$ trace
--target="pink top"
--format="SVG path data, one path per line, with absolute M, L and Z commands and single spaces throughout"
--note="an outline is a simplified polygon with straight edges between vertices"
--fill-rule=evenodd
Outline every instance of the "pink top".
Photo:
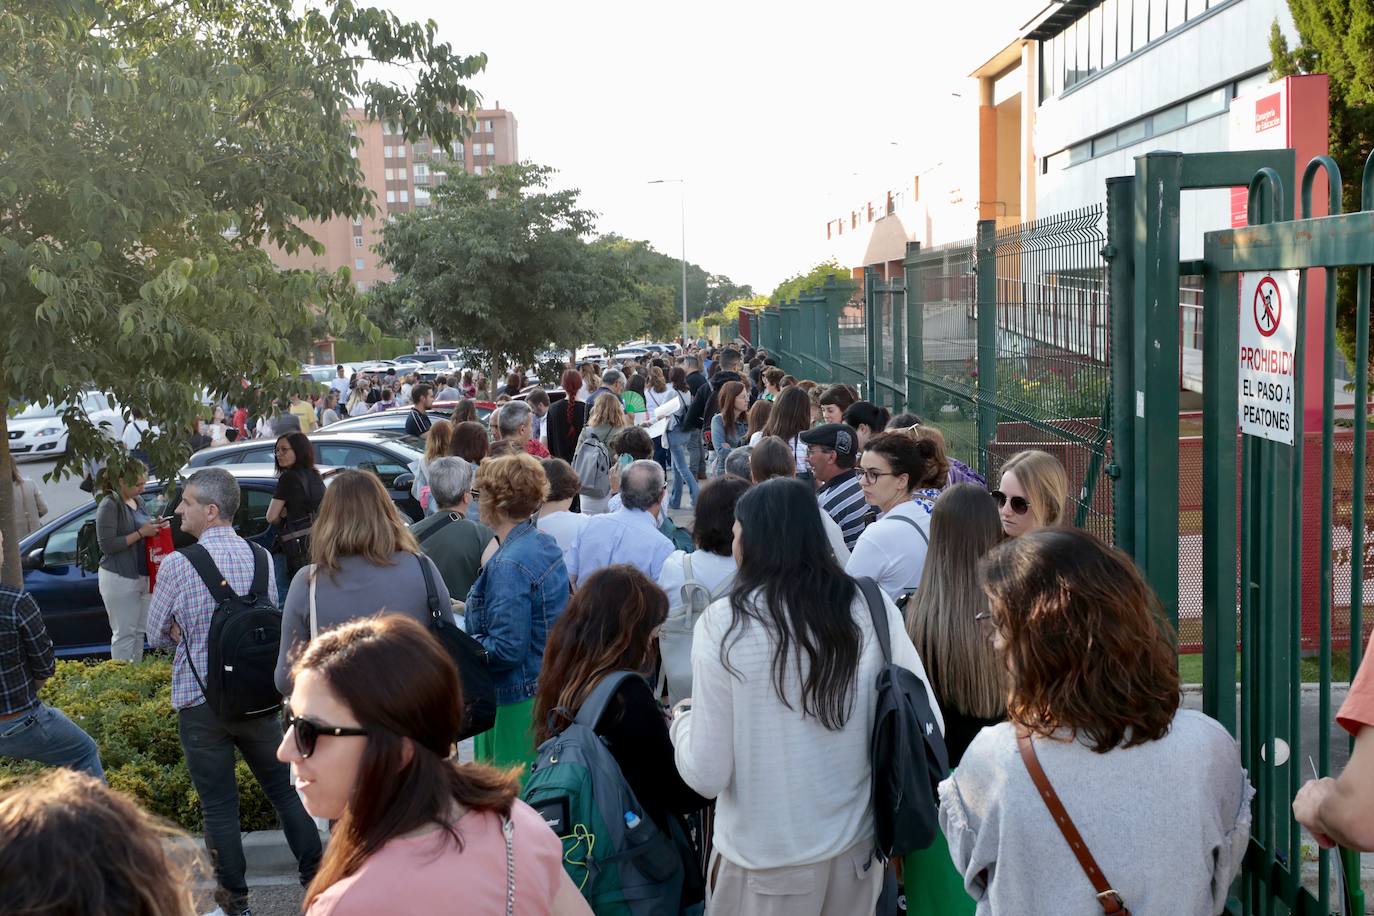
M 331 886 L 313 902 L 306 916 L 373 916 L 380 913 L 398 916 L 460 912 L 474 916 L 505 916 L 507 887 L 506 847 L 499 814 L 468 812 L 457 822 L 464 846 L 461 853 L 444 831 L 391 841 L 366 861 L 359 871 Z M 515 800 L 512 813 L 516 884 L 515 915 L 542 916 L 551 912 L 560 881 L 563 846 L 539 814 L 523 802 Z

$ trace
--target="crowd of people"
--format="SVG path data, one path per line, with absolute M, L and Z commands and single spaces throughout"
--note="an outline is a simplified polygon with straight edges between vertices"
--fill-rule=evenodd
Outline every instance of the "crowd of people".
M 622 913 L 629 888 L 611 905 L 597 853 L 653 876 L 667 913 L 853 916 L 877 911 L 919 913 L 1095 914 L 1115 900 L 1137 913 L 1220 913 L 1249 843 L 1251 788 L 1234 740 L 1215 720 L 1181 708 L 1176 655 L 1152 593 L 1127 556 L 1072 525 L 1068 477 L 1056 456 L 1034 449 L 1002 457 L 992 483 L 950 454 L 941 431 L 909 413 L 895 417 L 848 385 L 821 386 L 786 375 L 764 351 L 687 346 L 677 355 L 567 369 L 559 398 L 508 399 L 484 425 L 474 415 L 427 422 L 415 489 L 427 517 L 403 520 L 375 474 L 351 469 L 320 483 L 304 424 L 277 437 L 278 490 L 269 512 L 298 543 L 284 597 L 265 570 L 266 553 L 233 532 L 240 491 L 226 470 L 205 467 L 188 478 L 176 515 L 198 544 L 163 560 L 150 600 L 136 545 L 163 523 L 139 514 L 140 477 L 117 485 L 100 508 L 101 582 L 121 659 L 138 662 L 144 642 L 173 651 L 172 707 L 203 814 L 218 907 L 226 915 L 250 912 L 233 755 L 238 750 L 281 818 L 311 913 Z M 98 751 L 81 729 L 37 698 L 53 666 L 33 597 L 0 587 L 0 751 L 82 771 L 0 794 L 0 885 L 38 913 L 49 895 L 91 894 L 86 881 L 61 890 L 37 868 L 77 809 L 105 806 L 90 826 L 121 846 L 121 857 L 89 856 L 108 888 L 123 888 L 137 872 L 149 908 L 104 904 L 99 912 L 193 913 L 186 869 L 169 862 L 146 815 L 103 791 Z M 920 679 L 942 753 L 934 842 L 890 858 L 876 844 L 871 741 L 879 712 L 876 679 L 889 663 Z M 281 606 L 280 633 L 264 665 L 275 716 L 228 717 L 211 625 L 225 600 Z M 549 803 L 548 783 L 580 729 L 591 729 L 600 749 L 571 782 L 597 794 L 618 779 L 620 809 L 582 818 L 575 786 Z M 494 709 L 468 749 L 471 674 L 437 634 L 457 629 L 476 644 Z M 1332 801 L 1352 789 L 1326 780 L 1303 791 L 1325 837 L 1353 835 Z M 1342 724 L 1374 731 L 1374 678 L 1366 665 L 1350 692 Z M 409 393 L 421 416 L 433 391 L 417 384 Z M 694 514 L 674 520 L 685 490 Z M 331 824 L 326 846 L 312 817 Z

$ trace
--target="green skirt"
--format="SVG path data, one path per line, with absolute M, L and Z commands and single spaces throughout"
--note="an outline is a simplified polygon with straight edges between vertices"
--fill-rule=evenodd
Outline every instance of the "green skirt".
M 908 916 L 974 916 L 976 904 L 965 891 L 962 876 L 956 871 L 950 856 L 946 840 L 942 831 L 937 833 L 934 842 L 926 849 L 910 854 L 903 859 L 903 883 Z
M 534 702 L 532 698 L 520 703 L 498 706 L 494 727 L 474 737 L 474 754 L 478 761 L 503 769 L 523 767 L 522 784 L 535 758 L 535 745 L 532 725 Z

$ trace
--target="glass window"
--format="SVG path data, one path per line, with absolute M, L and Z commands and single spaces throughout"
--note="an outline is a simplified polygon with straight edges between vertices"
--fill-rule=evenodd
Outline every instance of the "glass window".
M 395 174 L 395 170 L 391 168 L 386 168 L 384 171 L 385 180 L 394 180 Z
M 485 146 L 486 155 L 491 156 L 495 155 L 495 143 L 487 143 Z
M 418 164 L 414 168 L 414 176 L 417 181 L 429 178 L 429 169 L 428 165 Z
M 429 205 L 431 196 L 430 193 L 427 189 L 417 187 L 415 190 L 415 203 L 423 205 Z
M 457 142 L 452 145 L 452 158 L 461 161 L 464 157 L 464 147 L 461 142 Z
M 1092 157 L 1092 146 L 1091 142 L 1085 141 L 1068 149 L 1069 159 L 1069 164 L 1071 165 L 1086 161 Z
M 1086 71 L 1089 75 L 1101 69 L 1102 21 L 1100 7 L 1094 7 L 1085 17 L 1087 24 L 1087 56 Z
M 1045 158 L 1046 159 L 1046 171 L 1051 172 L 1060 170 L 1069 165 L 1069 150 L 1062 150 Z
M 1187 0 L 1168 0 L 1167 7 L 1167 28 L 1171 31 L 1180 27 L 1184 24 L 1187 18 Z
M 1144 47 L 1148 42 L 1150 0 L 1133 0 L 1132 34 L 1131 51 L 1136 51 Z M 1155 2 L 1163 2 L 1163 0 L 1155 0 Z
M 1074 60 L 1072 84 L 1076 85 L 1086 76 L 1087 60 L 1087 26 L 1084 20 L 1080 19 L 1074 26 L 1072 39 L 1074 47 Z
M 1115 131 L 1095 138 L 1092 142 L 1092 156 L 1099 156 L 1116 148 L 1118 144 L 1117 135 Z
M 383 149 L 384 158 L 392 158 L 394 154 L 394 147 L 389 145 L 385 145 Z
M 1118 147 L 1125 147 L 1144 140 L 1147 135 L 1147 123 L 1145 118 L 1123 126 L 1116 131 Z
M 1117 60 L 1118 0 L 1106 0 L 1102 7 L 1103 27 L 1102 67 L 1112 66 Z
M 44 546 L 43 566 L 48 568 L 71 565 L 78 562 L 78 537 L 83 527 L 88 524 L 94 528 L 94 507 L 91 511 L 78 516 L 50 533 Z
M 473 171 L 474 174 L 480 176 L 483 174 L 483 166 L 479 164 L 474 166 Z
M 1186 105 L 1186 119 L 1189 123 L 1221 113 L 1227 110 L 1228 92 L 1226 88 L 1221 88 L 1205 95 L 1188 101 Z
M 239 535 L 246 538 L 261 534 L 267 530 L 268 524 L 266 517 L 267 510 L 272 498 L 272 491 L 247 488 L 240 486 L 241 494 L 240 506 L 233 519 L 233 525 Z
M 363 240 L 361 236 L 353 236 L 353 243 L 355 248 L 359 248 L 363 247 Z
M 386 197 L 387 203 L 396 203 L 396 192 L 393 190 L 388 190 L 386 193 Z
M 1153 41 L 1163 37 L 1167 30 L 1167 18 L 1168 0 L 1149 0 L 1149 40 Z
M 408 190 L 403 189 L 399 193 L 399 198 L 400 202 L 405 203 L 409 201 L 409 195 Z
M 400 168 L 396 169 L 396 176 L 397 180 L 407 180 L 407 170 L 404 166 Z
M 1053 71 L 1053 45 L 1052 40 L 1045 40 L 1040 42 L 1040 97 L 1042 101 L 1053 96 L 1053 81 L 1051 75 Z
M 1054 38 L 1055 52 L 1054 94 L 1059 96 L 1064 90 L 1066 85 L 1065 80 L 1066 56 L 1067 41 L 1065 34 L 1061 33 Z
M 358 293 L 365 292 L 367 288 L 366 282 L 360 280 L 355 282 L 355 287 Z
M 1177 105 L 1156 114 L 1152 118 L 1152 136 L 1158 136 L 1183 126 L 1186 122 L 1186 105 Z
M 354 263 L 355 269 L 360 270 L 364 269 L 364 258 L 355 258 Z

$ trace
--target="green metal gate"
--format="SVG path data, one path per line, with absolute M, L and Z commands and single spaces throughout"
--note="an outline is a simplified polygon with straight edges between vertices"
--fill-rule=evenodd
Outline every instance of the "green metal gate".
M 1340 173 L 1333 160 L 1322 156 L 1308 165 L 1302 180 L 1303 215 L 1310 214 L 1314 180 L 1326 175 L 1332 216 L 1294 220 L 1279 171 L 1264 167 L 1250 184 L 1250 227 L 1205 234 L 1204 277 L 1203 587 L 1204 709 L 1238 735 L 1244 764 L 1257 789 L 1252 844 L 1234 913 L 1330 913 L 1341 884 L 1334 881 L 1329 853 L 1319 853 L 1317 874 L 1304 880 L 1302 866 L 1306 851 L 1290 802 L 1305 778 L 1332 772 L 1332 640 L 1348 640 L 1351 672 L 1356 670 L 1365 636 L 1363 613 L 1368 543 L 1365 494 L 1371 265 L 1374 261 L 1374 157 L 1365 167 L 1362 212 L 1340 216 Z M 1240 301 L 1240 272 L 1298 269 L 1296 365 L 1292 368 L 1293 446 L 1238 433 L 1240 323 L 1250 317 Z M 1336 483 L 1335 323 L 1337 272 L 1358 271 L 1357 331 L 1350 500 L 1345 506 Z M 1303 739 L 1302 666 L 1304 592 L 1315 588 L 1320 592 L 1317 651 L 1319 671 L 1316 758 Z M 1319 346 L 1324 358 L 1319 474 L 1304 467 L 1303 382 L 1306 360 Z M 1304 341 L 1309 278 L 1319 270 L 1325 280 L 1324 333 L 1321 341 Z M 1319 582 L 1304 579 L 1305 513 L 1319 516 Z M 1346 855 L 1344 869 L 1356 912 L 1364 912 L 1357 855 Z M 1348 598 L 1348 629 L 1337 633 L 1334 597 L 1343 591 Z

